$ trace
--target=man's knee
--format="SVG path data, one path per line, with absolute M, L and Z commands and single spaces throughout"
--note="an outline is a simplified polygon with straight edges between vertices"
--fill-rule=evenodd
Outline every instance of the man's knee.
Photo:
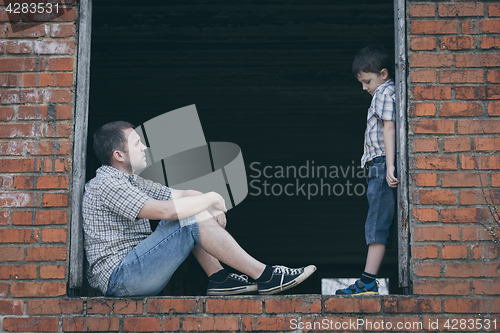
M 205 225 L 215 224 L 218 225 L 218 224 L 210 213 L 206 210 L 203 211 L 195 215 L 197 222 Z

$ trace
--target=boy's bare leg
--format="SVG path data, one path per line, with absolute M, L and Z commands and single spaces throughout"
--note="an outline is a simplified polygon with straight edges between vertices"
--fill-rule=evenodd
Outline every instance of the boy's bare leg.
M 377 275 L 379 269 L 383 260 L 386 248 L 386 244 L 378 243 L 373 243 L 369 245 L 367 256 L 365 269 L 364 271 L 373 275 Z
M 245 251 L 238 244 L 231 235 L 214 220 L 211 214 L 206 211 L 203 211 L 195 215 L 198 222 L 200 236 L 201 246 L 197 246 L 193 249 L 193 253 L 208 276 L 222 269 L 220 261 L 241 272 L 256 280 L 263 273 L 266 266 L 252 257 Z

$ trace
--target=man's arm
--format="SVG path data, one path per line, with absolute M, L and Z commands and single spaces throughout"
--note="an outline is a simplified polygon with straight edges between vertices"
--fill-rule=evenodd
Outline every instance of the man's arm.
M 212 206 L 216 209 L 224 212 L 227 211 L 224 200 L 221 195 L 215 192 L 211 192 L 204 194 L 195 195 L 195 194 L 188 196 L 181 196 L 182 193 L 177 193 L 174 197 L 174 190 L 172 194 L 173 199 L 164 201 L 152 199 L 148 200 L 139 212 L 138 217 L 142 218 L 166 220 L 176 220 L 188 217 L 196 214 Z M 190 193 L 190 191 L 181 191 L 186 192 Z
M 219 209 L 217 209 L 213 206 L 208 206 L 207 210 L 224 229 L 227 223 L 226 217 L 224 213 L 226 211 L 223 211 Z M 174 199 L 184 197 L 190 197 L 194 196 L 203 195 L 203 193 L 195 190 L 180 190 L 172 189 L 172 198 Z
M 395 123 L 392 121 L 384 120 L 384 132 L 383 134 L 384 138 L 384 142 L 386 154 L 386 159 L 387 173 L 386 178 L 387 182 L 390 187 L 396 187 L 399 182 L 397 178 L 394 176 L 395 168 L 394 162 L 395 158 Z

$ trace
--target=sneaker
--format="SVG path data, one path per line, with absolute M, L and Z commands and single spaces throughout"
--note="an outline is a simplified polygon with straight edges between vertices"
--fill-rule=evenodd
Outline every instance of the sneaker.
M 291 288 L 299 284 L 309 277 L 316 269 L 316 266 L 312 265 L 308 265 L 310 266 L 299 268 L 290 268 L 283 266 L 273 266 L 273 271 L 271 279 L 265 282 L 257 282 L 258 286 L 259 294 L 274 294 Z
M 209 280 L 206 295 L 209 296 L 215 296 L 234 295 L 243 294 L 256 293 L 258 288 L 256 283 L 249 282 L 247 275 L 238 275 L 231 272 L 224 281 L 220 282 Z
M 352 295 L 356 296 L 361 295 L 379 295 L 378 290 L 378 283 L 376 280 L 373 282 L 369 284 L 365 284 L 359 280 L 357 280 L 354 284 L 349 286 L 349 287 L 344 289 L 340 289 L 336 291 L 336 295 Z

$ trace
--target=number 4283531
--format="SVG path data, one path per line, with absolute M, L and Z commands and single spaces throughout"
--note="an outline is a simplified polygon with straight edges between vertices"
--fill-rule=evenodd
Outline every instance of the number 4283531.
M 6 12 L 11 13 L 17 14 L 22 13 L 27 14 L 25 13 L 30 13 L 34 14 L 35 13 L 43 14 L 44 13 L 49 14 L 53 12 L 58 13 L 60 9 L 59 4 L 45 3 L 9 3 L 6 8 Z

